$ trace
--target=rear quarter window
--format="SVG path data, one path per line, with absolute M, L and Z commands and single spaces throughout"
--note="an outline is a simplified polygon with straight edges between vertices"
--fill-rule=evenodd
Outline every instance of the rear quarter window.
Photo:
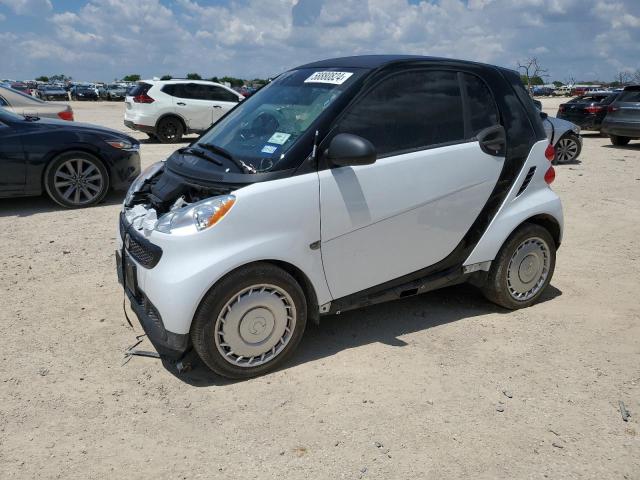
M 483 80 L 474 75 L 463 73 L 462 76 L 465 86 L 469 112 L 469 116 L 471 131 L 469 136 L 474 136 L 483 129 L 499 124 L 499 115 L 496 103 L 490 90 Z
M 139 83 L 133 87 L 131 89 L 128 93 L 128 95 L 133 96 L 137 96 L 146 94 L 148 92 L 152 85 L 151 85 L 147 83 L 141 82 Z

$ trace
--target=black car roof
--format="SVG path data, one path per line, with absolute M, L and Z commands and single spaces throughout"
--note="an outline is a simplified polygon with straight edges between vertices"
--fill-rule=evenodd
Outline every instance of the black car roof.
M 425 62 L 444 63 L 460 65 L 478 65 L 490 68 L 502 68 L 497 66 L 476 62 L 449 58 L 413 55 L 363 55 L 357 56 L 342 57 L 327 59 L 302 65 L 295 68 L 352 68 L 377 69 L 392 64 L 397 64 L 417 62 Z
M 631 85 L 624 88 L 624 91 L 636 91 L 640 90 L 640 85 Z

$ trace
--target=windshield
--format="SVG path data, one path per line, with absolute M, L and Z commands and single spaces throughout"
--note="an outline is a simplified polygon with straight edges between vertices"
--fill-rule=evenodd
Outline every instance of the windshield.
M 287 152 L 333 102 L 362 75 L 362 71 L 351 69 L 342 69 L 338 71 L 315 69 L 299 69 L 285 73 L 240 104 L 235 109 L 200 138 L 197 144 L 212 145 L 224 150 L 226 154 L 247 164 L 259 173 L 278 169 Z
M 39 103 L 45 103 L 45 102 L 37 98 L 30 95 L 28 95 L 20 91 L 13 88 L 9 88 L 8 90 L 15 94 L 27 99 L 32 102 Z

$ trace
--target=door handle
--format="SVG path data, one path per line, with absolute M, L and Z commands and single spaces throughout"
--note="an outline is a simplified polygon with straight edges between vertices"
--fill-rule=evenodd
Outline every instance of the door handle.
M 477 134 L 476 137 L 482 150 L 486 153 L 493 156 L 504 157 L 506 153 L 506 133 L 504 127 L 501 125 L 495 125 L 484 129 Z
M 222 107 L 218 105 L 214 105 L 213 108 L 219 109 L 222 108 Z
M 182 106 L 186 106 L 186 103 L 182 102 L 177 102 L 177 105 Z

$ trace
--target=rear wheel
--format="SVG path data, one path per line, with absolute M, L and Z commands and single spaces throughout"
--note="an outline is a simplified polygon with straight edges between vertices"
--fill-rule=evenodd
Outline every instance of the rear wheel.
M 93 205 L 101 201 L 108 191 L 109 185 L 108 173 L 102 162 L 94 156 L 85 152 L 67 152 L 56 157 L 48 166 L 45 172 L 45 189 L 47 193 L 55 202 L 64 207 L 71 208 L 78 208 Z
M 561 138 L 557 143 L 555 147 L 555 156 L 554 163 L 562 164 L 565 163 L 569 163 L 577 159 L 581 152 L 581 145 L 578 136 L 573 133 L 568 133 Z
M 527 307 L 535 303 L 550 282 L 555 268 L 556 252 L 555 242 L 547 230 L 538 225 L 525 223 L 509 237 L 492 263 L 486 282 L 482 289 L 483 293 L 487 299 L 508 309 L 517 309 Z
M 274 370 L 292 354 L 300 341 L 306 325 L 306 301 L 302 289 L 293 277 L 283 270 L 268 263 L 260 263 L 237 270 L 225 277 L 206 294 L 194 318 L 191 330 L 191 338 L 196 351 L 207 366 L 220 375 L 236 379 L 253 377 Z
M 612 144 L 616 146 L 622 146 L 626 145 L 630 142 L 630 138 L 622 136 L 610 135 L 610 139 Z
M 184 133 L 184 129 L 181 121 L 175 117 L 166 117 L 159 121 L 156 128 L 156 137 L 163 143 L 177 143 L 181 141 Z

